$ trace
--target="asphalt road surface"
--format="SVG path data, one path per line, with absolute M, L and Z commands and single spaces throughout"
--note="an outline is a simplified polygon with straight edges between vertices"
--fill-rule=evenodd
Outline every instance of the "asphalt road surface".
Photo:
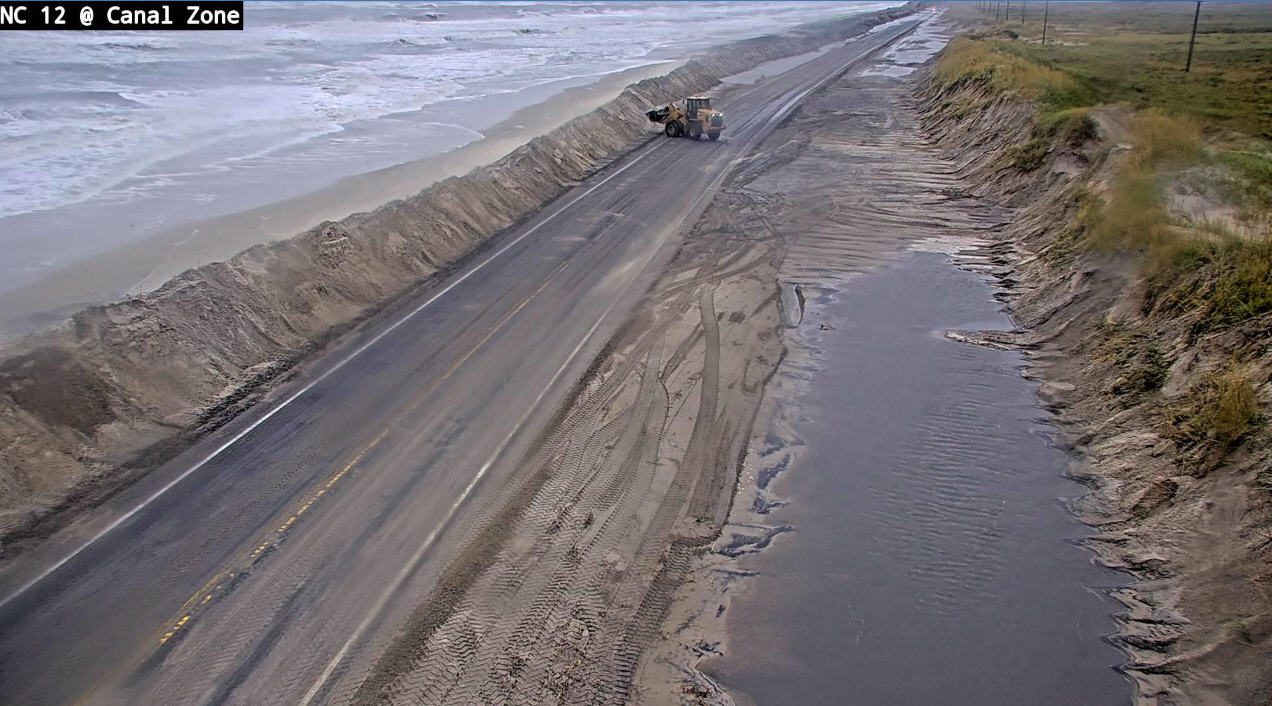
M 678 230 L 692 223 L 729 171 L 810 92 L 914 27 L 907 21 L 847 43 L 774 78 L 731 90 L 721 105 L 731 123 L 721 142 L 654 139 L 567 193 L 528 222 L 508 232 L 437 286 L 377 318 L 315 361 L 262 405 L 192 448 L 0 572 L 0 701 L 7 704 L 126 703 L 200 704 L 337 703 L 345 700 L 462 544 L 477 517 L 500 504 L 525 455 L 673 251 Z

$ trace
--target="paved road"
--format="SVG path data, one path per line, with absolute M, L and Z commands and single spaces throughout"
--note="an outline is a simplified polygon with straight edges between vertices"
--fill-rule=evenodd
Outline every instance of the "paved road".
M 655 139 L 569 192 L 535 218 L 506 234 L 438 287 L 372 322 L 312 365 L 265 404 L 152 474 L 84 521 L 5 569 L 0 587 L 0 702 L 25 705 L 75 703 L 340 703 L 348 695 L 463 542 L 468 528 L 501 504 L 518 480 L 519 463 L 674 248 L 678 230 L 692 221 L 732 166 L 818 85 L 913 27 L 910 21 L 850 42 L 775 78 L 731 91 L 722 107 L 733 123 L 721 143 Z

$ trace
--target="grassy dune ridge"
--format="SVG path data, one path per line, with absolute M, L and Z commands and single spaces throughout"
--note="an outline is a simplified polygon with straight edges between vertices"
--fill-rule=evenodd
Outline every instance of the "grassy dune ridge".
M 1246 7 L 1225 8 L 1220 22 L 1203 22 L 1191 73 L 1183 72 L 1188 23 L 1180 23 L 1177 10 L 1156 12 L 1150 5 L 1131 31 L 1096 9 L 1083 13 L 1072 7 L 1063 10 L 1069 17 L 1052 18 L 1047 45 L 1040 44 L 1041 26 L 1000 23 L 994 32 L 955 39 L 935 69 L 938 79 L 948 84 L 973 83 L 1035 103 L 1038 109 L 1031 134 L 1007 153 L 1011 164 L 1026 172 L 1040 167 L 1057 139 L 1079 143 L 1097 134 L 1096 114 L 1122 116 L 1121 134 L 1110 135 L 1124 150 L 1101 193 L 1086 188 L 1074 195 L 1083 203 L 1075 247 L 1140 255 L 1144 314 L 1193 317 L 1196 334 L 1233 327 L 1272 310 L 1272 10 Z M 1261 419 L 1257 399 L 1238 359 L 1229 371 L 1197 389 L 1196 399 L 1175 415 L 1188 440 L 1232 447 Z M 1227 217 L 1214 219 L 1187 211 L 1181 204 L 1188 193 Z

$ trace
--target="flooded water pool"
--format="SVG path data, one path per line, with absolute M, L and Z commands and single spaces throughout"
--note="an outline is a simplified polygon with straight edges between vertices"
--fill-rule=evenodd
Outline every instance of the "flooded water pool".
M 1063 501 L 1084 491 L 1065 476 L 1067 454 L 1052 443 L 1053 429 L 1035 397 L 1035 384 L 1022 377 L 1023 355 L 956 342 L 943 335 L 949 329 L 1011 328 L 983 275 L 955 267 L 947 254 L 913 251 L 830 290 L 803 286 L 809 305 L 772 392 L 774 413 L 757 474 L 768 490 L 744 489 L 738 500 L 751 518 L 780 531 L 766 549 L 738 558 L 740 568 L 757 574 L 735 586 L 727 615 L 728 655 L 703 664 L 740 702 L 768 706 L 834 704 L 1098 705 L 1130 703 L 1130 686 L 1115 669 L 1124 657 L 1104 636 L 1113 633 L 1115 604 L 1102 589 L 1122 583 L 1121 576 L 1098 566 L 1075 541 L 1089 532 L 1066 512 Z

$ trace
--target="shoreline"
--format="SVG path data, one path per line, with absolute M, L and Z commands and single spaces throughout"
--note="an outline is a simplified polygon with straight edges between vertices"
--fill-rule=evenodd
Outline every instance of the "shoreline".
M 170 227 L 134 243 L 125 244 L 51 272 L 36 281 L 0 293 L 0 348 L 22 337 L 59 324 L 84 307 L 108 304 L 155 290 L 184 271 L 229 258 L 253 246 L 287 239 L 327 221 L 336 221 L 410 197 L 439 182 L 495 162 L 511 152 L 618 97 L 628 85 L 666 74 L 684 65 L 685 59 L 660 59 L 641 66 L 599 75 L 590 83 L 568 86 L 529 106 L 517 109 L 483 133 L 483 137 L 451 150 L 377 170 L 344 177 L 320 189 L 234 213 Z M 569 77 L 548 83 L 572 83 L 580 77 Z M 543 89 L 544 84 L 524 90 Z
M 79 309 L 67 322 L 1 345 L 0 378 L 10 393 L 0 397 L 0 437 L 9 441 L 0 451 L 8 485 L 0 498 L 0 535 L 26 546 L 54 532 L 125 485 L 264 400 L 293 369 L 362 322 L 430 284 L 498 234 L 532 216 L 558 196 L 658 133 L 643 115 L 649 105 L 716 88 L 722 78 L 822 46 L 832 39 L 859 35 L 867 28 L 914 12 L 913 4 L 806 26 L 788 33 L 724 45 L 708 54 L 689 57 L 674 71 L 625 86 L 617 97 L 515 149 L 493 163 L 438 182 L 415 195 L 266 244 L 255 245 L 226 260 L 186 270 L 153 291 L 115 303 Z M 79 412 L 87 395 L 91 410 Z
M 191 93 L 163 89 L 166 72 L 205 49 L 202 42 L 105 43 L 101 46 L 69 39 L 15 68 L 15 119 L 6 136 L 34 134 L 12 166 L 29 172 L 9 189 L 1 222 L 10 259 L 0 291 L 0 343 L 59 323 L 80 307 L 104 304 L 150 290 L 186 269 L 228 259 L 244 248 L 293 236 L 325 220 L 337 220 L 413 194 L 434 181 L 420 164 L 489 136 L 489 145 L 448 156 L 434 171 L 444 178 L 487 163 L 619 94 L 625 83 L 672 71 L 686 55 L 717 63 L 710 53 L 725 44 L 743 51 L 820 24 L 878 10 L 895 3 L 853 2 L 831 6 L 767 5 L 773 15 L 758 19 L 747 6 L 702 6 L 672 21 L 657 5 L 537 10 L 502 6 L 455 6 L 445 13 L 390 11 L 361 18 L 349 8 L 263 9 L 256 27 L 263 45 L 233 62 L 210 62 L 205 82 Z M 61 91 L 66 67 L 104 76 L 99 91 Z M 111 76 L 110 62 L 131 62 L 139 69 Z M 82 43 L 85 62 L 62 65 L 61 52 L 72 58 Z M 48 106 L 67 126 L 40 117 Z M 36 50 L 20 42 L 18 53 Z

